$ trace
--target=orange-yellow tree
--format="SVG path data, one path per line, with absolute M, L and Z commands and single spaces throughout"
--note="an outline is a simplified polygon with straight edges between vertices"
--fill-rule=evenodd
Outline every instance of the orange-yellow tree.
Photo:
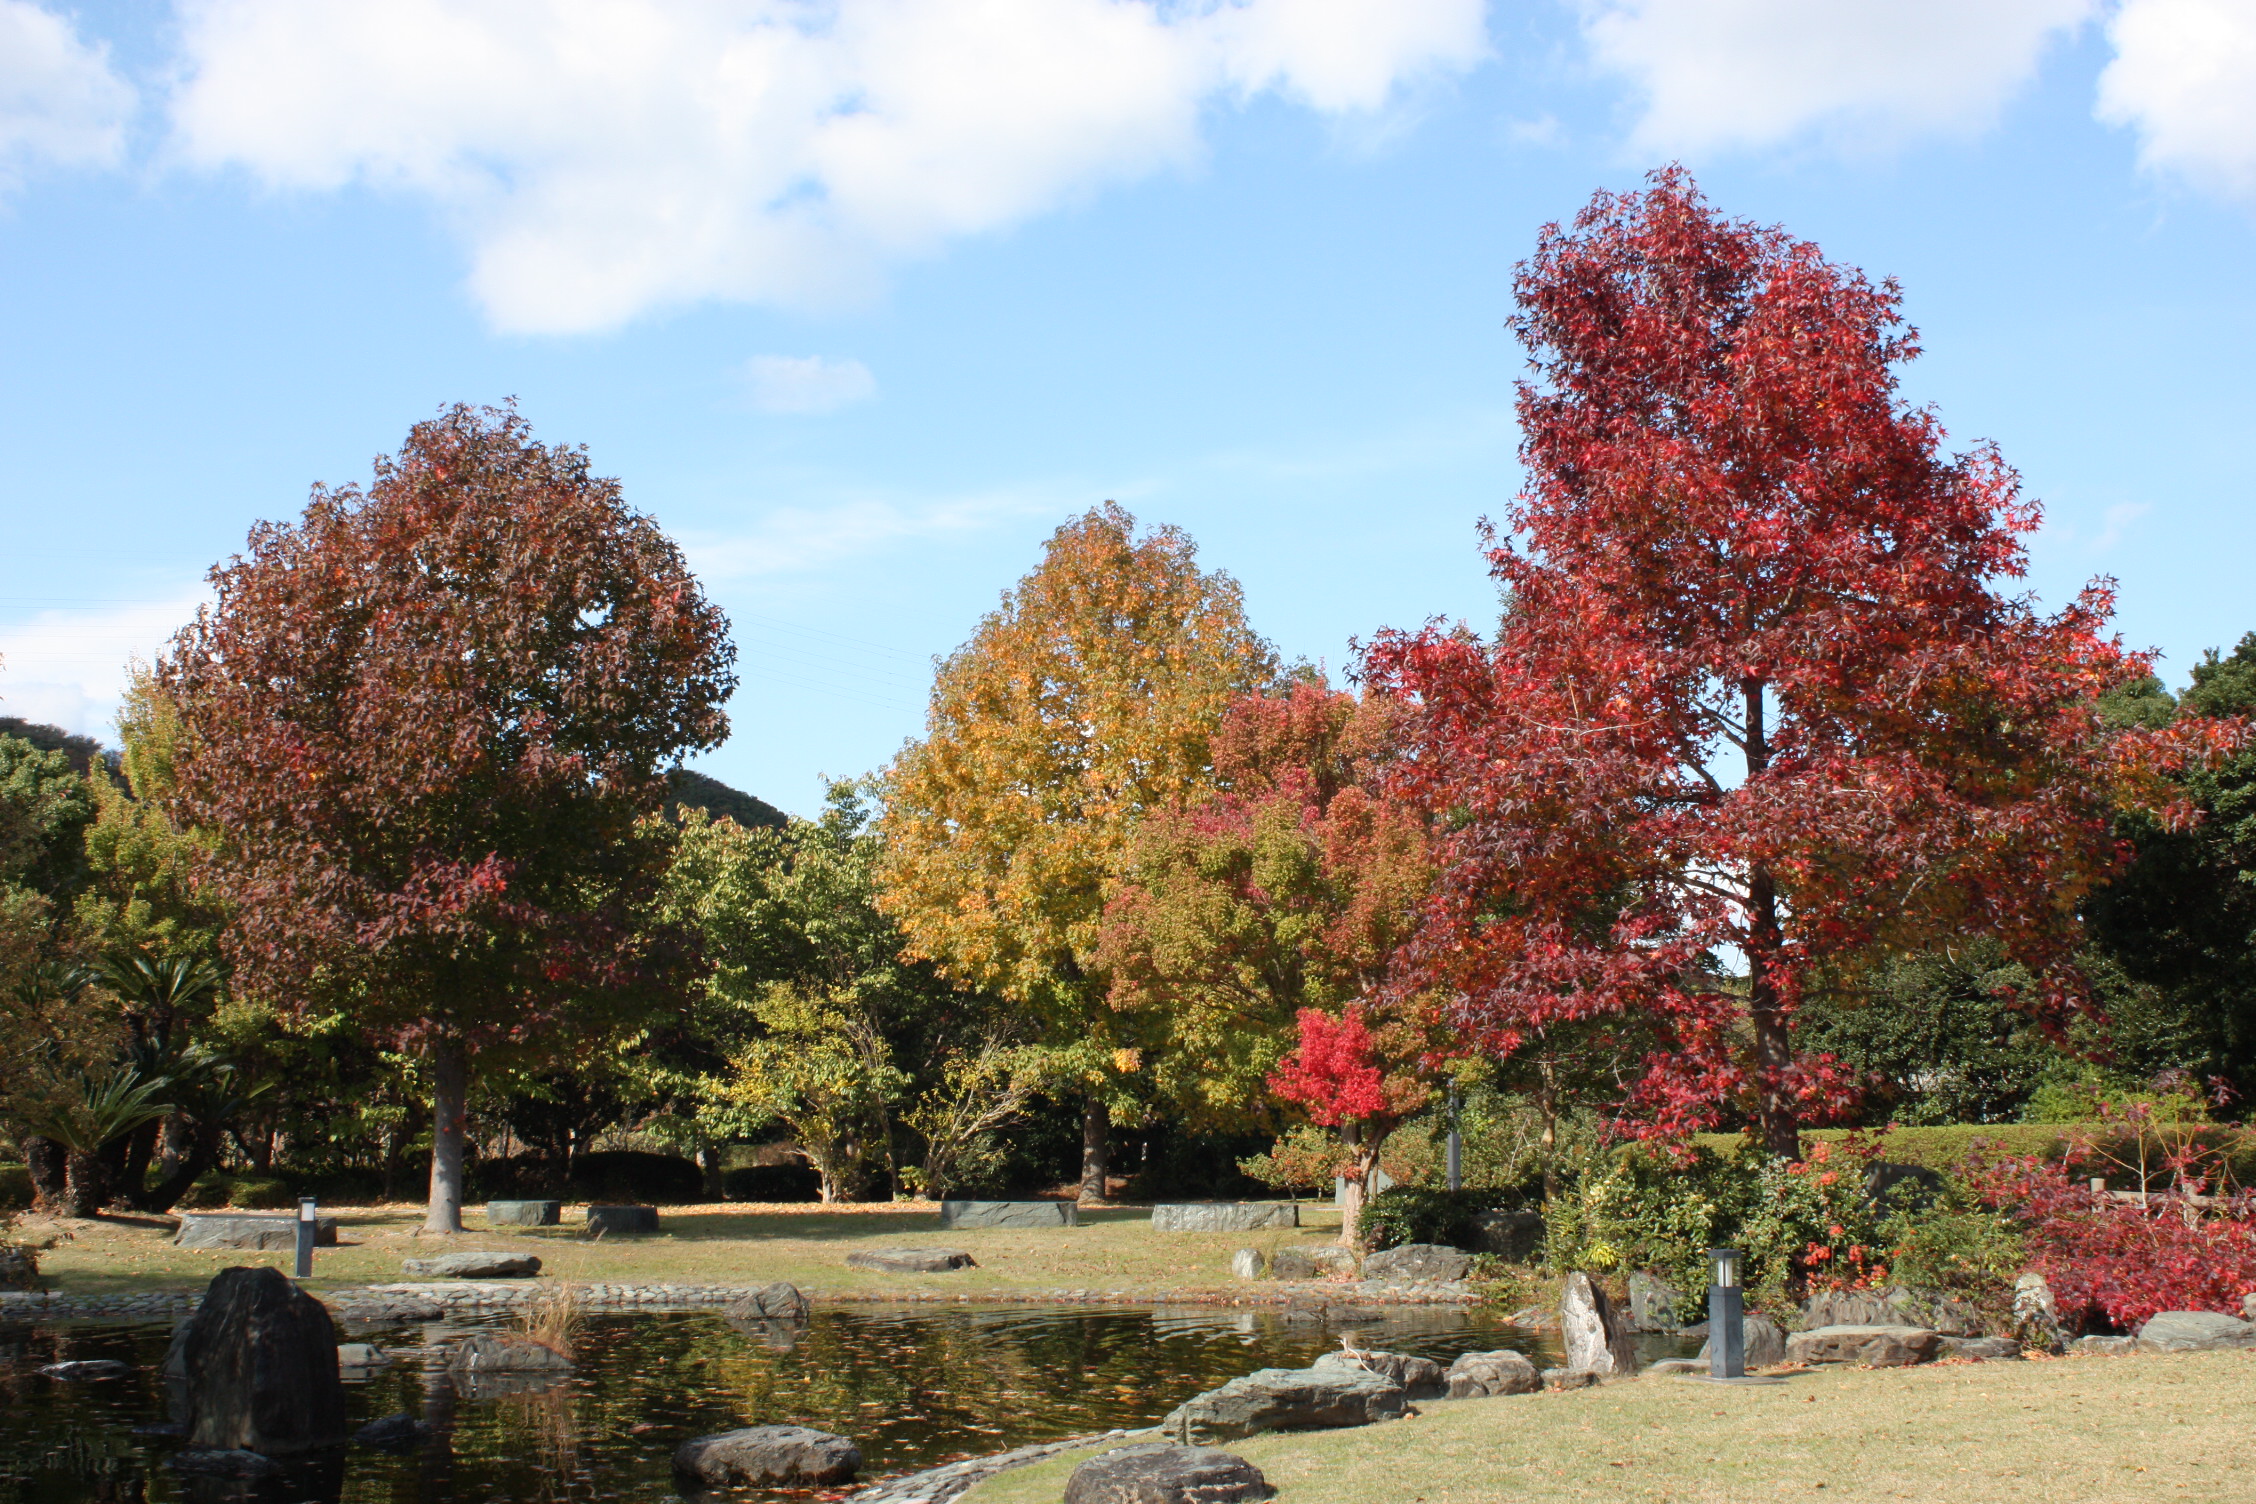
M 1023 1007 L 1085 1084 L 1083 1195 L 1104 1196 L 1111 1098 L 1138 1059 L 1116 1032 L 1096 954 L 1105 903 L 1121 868 L 1133 828 L 1147 811 L 1177 804 L 1211 784 L 1210 740 L 1228 704 L 1275 679 L 1276 655 L 1247 623 L 1240 588 L 1227 574 L 1198 569 L 1191 539 L 1169 526 L 1138 535 L 1132 516 L 1110 503 L 1067 522 L 1048 542 L 1043 560 L 938 670 L 924 738 L 907 746 L 887 774 L 886 853 L 881 870 L 882 906 L 900 920 L 914 950 L 961 984 L 990 990 Z

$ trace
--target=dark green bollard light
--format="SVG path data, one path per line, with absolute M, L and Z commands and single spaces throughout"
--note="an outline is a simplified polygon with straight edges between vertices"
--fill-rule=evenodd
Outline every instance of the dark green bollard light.
M 313 1272 L 313 1254 L 316 1240 L 317 1222 L 316 1198 L 308 1196 L 299 1198 L 298 1217 L 295 1230 L 296 1277 L 309 1278 Z
M 1740 1283 L 1741 1252 L 1733 1249 L 1709 1249 L 1711 1264 L 1711 1286 L 1709 1292 L 1709 1336 L 1710 1376 L 1719 1379 L 1735 1379 L 1745 1377 L 1744 1317 L 1743 1292 Z

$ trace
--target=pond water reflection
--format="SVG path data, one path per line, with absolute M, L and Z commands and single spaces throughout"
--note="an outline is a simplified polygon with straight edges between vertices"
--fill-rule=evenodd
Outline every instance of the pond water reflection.
M 255 1488 L 179 1476 L 163 1464 L 170 1443 L 132 1433 L 165 1417 L 159 1369 L 171 1328 L 70 1323 L 0 1329 L 0 1500 L 33 1504 L 252 1497 L 285 1503 L 319 1497 L 360 1501 L 643 1501 L 675 1496 L 667 1462 L 675 1445 L 693 1436 L 753 1423 L 797 1422 L 851 1436 L 863 1450 L 865 1480 L 1074 1433 L 1150 1424 L 1186 1397 L 1259 1367 L 1300 1366 L 1353 1332 L 1356 1343 L 1448 1360 L 1460 1352 L 1511 1345 L 1544 1363 L 1558 1360 L 1553 1340 L 1506 1327 L 1483 1311 L 1397 1307 L 1294 1322 L 1278 1311 L 1199 1307 L 920 1306 L 819 1309 L 803 1333 L 734 1327 L 715 1312 L 588 1316 L 577 1335 L 578 1367 L 570 1376 L 453 1382 L 422 1359 L 467 1324 L 341 1332 L 392 1350 L 401 1361 L 347 1382 L 353 1425 L 406 1411 L 434 1426 L 431 1444 L 397 1456 L 354 1447 L 342 1466 Z M 135 1366 L 122 1378 L 68 1384 L 39 1375 L 43 1363 L 118 1358 Z

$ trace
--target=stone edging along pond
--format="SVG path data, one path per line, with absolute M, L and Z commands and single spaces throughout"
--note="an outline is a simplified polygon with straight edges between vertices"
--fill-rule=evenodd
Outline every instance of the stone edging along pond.
M 1368 1282 L 1309 1282 L 1238 1291 L 1199 1289 L 1146 1291 L 1061 1288 L 1038 1290 L 951 1292 L 922 1288 L 891 1290 L 805 1291 L 810 1300 L 824 1304 L 1147 1305 L 1271 1308 L 1322 1306 L 1469 1306 L 1481 1299 L 1463 1282 L 1384 1284 Z M 366 1321 L 385 1319 L 387 1306 L 405 1311 L 435 1306 L 446 1312 L 510 1308 L 538 1289 L 556 1289 L 557 1281 L 539 1279 L 394 1283 L 318 1288 L 315 1292 L 342 1317 Z M 99 1295 L 72 1295 L 60 1292 L 0 1292 L 0 1316 L 21 1319 L 158 1319 L 192 1311 L 201 1300 L 201 1290 L 173 1290 Z M 648 1284 L 572 1282 L 583 1309 L 600 1313 L 721 1308 L 761 1287 L 671 1282 Z M 429 1319 L 420 1313 L 400 1315 L 401 1320 Z

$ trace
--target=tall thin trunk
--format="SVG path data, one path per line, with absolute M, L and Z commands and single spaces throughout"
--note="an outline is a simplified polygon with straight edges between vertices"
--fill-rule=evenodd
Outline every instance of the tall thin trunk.
M 99 1150 L 72 1149 L 65 1150 L 66 1187 L 63 1200 L 67 1213 L 73 1217 L 92 1218 L 106 1205 L 114 1193 L 114 1168 Z
M 1779 901 L 1773 874 L 1759 861 L 1751 865 L 1748 876 L 1748 920 L 1745 946 L 1750 985 L 1749 1012 L 1754 1034 L 1758 1077 L 1758 1122 L 1764 1147 L 1771 1155 L 1799 1159 L 1798 1119 L 1783 1086 L 1792 1058 L 1792 1046 L 1777 973 L 1784 946 Z M 1767 769 L 1768 760 L 1765 690 L 1762 680 L 1744 680 L 1746 768 L 1750 783 Z
M 1351 1248 L 1358 1246 L 1362 1214 L 1371 1197 L 1369 1183 L 1378 1166 L 1381 1148 L 1391 1129 L 1390 1125 L 1373 1121 L 1352 1121 L 1342 1126 L 1342 1137 L 1350 1152 L 1349 1168 L 1343 1179 L 1341 1199 L 1342 1224 L 1339 1245 Z
M 153 1120 L 133 1130 L 124 1143 L 118 1183 L 127 1204 L 138 1210 L 152 1210 L 145 1203 L 148 1192 L 148 1169 L 154 1157 L 163 1128 L 162 1121 Z
M 467 1066 L 459 1040 L 441 1039 L 433 1042 L 429 1053 L 432 1081 L 434 1135 L 427 1217 L 421 1231 L 443 1235 L 463 1232 L 461 1212 L 464 1192 L 464 1153 L 466 1124 Z
M 1102 1203 L 1106 1198 L 1110 1143 L 1110 1125 L 1109 1108 L 1100 1094 L 1092 1093 L 1084 1103 L 1081 1184 L 1078 1199 L 1083 1204 Z

